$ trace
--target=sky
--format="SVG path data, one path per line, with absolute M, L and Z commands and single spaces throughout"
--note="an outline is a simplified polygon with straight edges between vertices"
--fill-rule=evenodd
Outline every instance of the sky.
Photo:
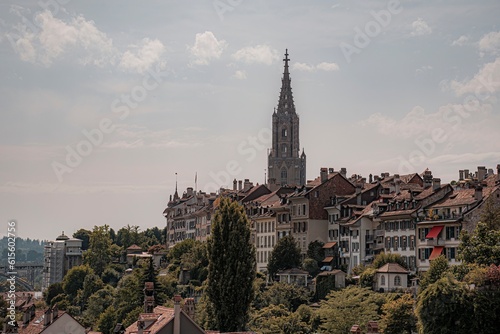
M 232 0 L 148 1 L 5 0 L 0 3 L 0 222 L 0 237 L 7 234 L 8 221 L 15 218 L 17 236 L 53 240 L 63 231 L 69 235 L 78 229 L 107 224 L 116 230 L 128 224 L 145 228 L 166 226 L 162 213 L 177 181 L 180 194 L 189 186 L 207 192 L 232 185 L 232 179 L 249 179 L 256 184 L 265 182 L 271 120 L 281 86 L 284 52 L 288 49 L 295 107 L 300 117 L 300 144 L 307 155 L 307 179 L 316 178 L 321 167 L 347 168 L 348 174 L 375 175 L 384 172 L 405 174 L 429 169 L 445 183 L 458 178 L 458 169 L 494 168 L 500 163 L 500 4 L 497 0 L 479 1 L 368 1 Z

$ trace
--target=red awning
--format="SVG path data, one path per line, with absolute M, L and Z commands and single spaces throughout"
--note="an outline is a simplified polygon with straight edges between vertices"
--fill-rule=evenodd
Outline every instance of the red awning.
M 326 263 L 330 263 L 333 259 L 333 257 L 327 257 L 321 262 Z
M 435 246 L 429 258 L 429 260 L 432 260 L 440 256 L 444 248 L 444 246 Z
M 427 239 L 436 238 L 442 230 L 444 226 L 440 225 L 442 226 L 434 226 L 426 236 L 425 238 Z

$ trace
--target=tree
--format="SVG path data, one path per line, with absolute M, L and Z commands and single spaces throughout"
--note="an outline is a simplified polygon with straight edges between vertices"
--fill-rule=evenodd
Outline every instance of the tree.
M 312 277 L 314 277 L 320 272 L 320 268 L 318 265 L 317 261 L 311 258 L 307 258 L 303 260 L 302 269 L 307 271 Z
M 274 247 L 271 253 L 269 261 L 267 267 L 268 273 L 270 278 L 273 279 L 277 272 L 281 270 L 289 269 L 299 267 L 301 266 L 301 251 L 296 242 L 293 236 L 287 235 L 279 240 Z
M 476 332 L 472 330 L 474 322 L 474 307 L 466 284 L 458 281 L 451 275 L 447 275 L 433 284 L 419 294 L 416 313 L 422 333 L 431 334 L 437 333 L 442 334 L 458 334 Z
M 465 262 L 488 266 L 491 264 L 500 265 L 500 230 L 493 230 L 489 229 L 486 223 L 479 222 L 475 230 L 471 234 L 464 230 L 462 231 L 460 236 L 461 242 L 459 246 L 459 250 L 460 258 Z
M 87 327 L 92 326 L 94 330 L 98 330 L 97 329 L 96 323 L 103 311 L 113 304 L 114 298 L 114 289 L 109 285 L 97 291 L 88 298 L 87 303 L 87 309 L 83 312 L 82 317 L 83 324 Z
M 168 251 L 167 258 L 168 261 L 176 261 L 174 260 L 180 261 L 183 255 L 190 252 L 195 245 L 195 240 L 189 238 L 177 243 Z
M 396 263 L 407 269 L 408 269 L 408 267 L 406 263 L 400 254 L 396 253 L 380 253 L 374 258 L 373 265 L 374 269 L 378 269 L 387 263 Z
M 316 240 L 309 243 L 307 253 L 307 257 L 315 260 L 319 266 L 321 265 L 323 260 L 325 257 L 325 252 L 323 248 L 324 244 L 322 241 Z
M 115 326 L 117 322 L 116 310 L 114 308 L 112 304 L 111 306 L 106 309 L 100 316 L 97 323 L 98 330 L 104 334 L 112 334 Z
M 90 245 L 88 251 L 85 252 L 84 257 L 84 262 L 90 266 L 94 270 L 96 274 L 100 276 L 104 271 L 106 267 L 111 261 L 111 239 L 109 235 L 109 228 L 108 224 L 103 226 L 95 226 L 90 236 Z
M 363 330 L 366 330 L 366 324 L 371 320 L 377 321 L 380 318 L 381 308 L 385 302 L 386 294 L 377 293 L 368 288 L 362 288 L 355 286 L 349 286 L 346 288 L 338 291 L 334 291 L 329 294 L 326 299 L 320 302 L 320 307 L 318 311 L 322 321 L 320 328 L 328 333 L 348 333 L 353 324 L 357 324 L 361 326 Z
M 90 242 L 90 237 L 92 233 L 91 231 L 87 230 L 82 228 L 82 229 L 77 230 L 73 235 L 73 238 L 76 238 L 82 240 L 82 248 L 81 246 L 82 251 L 88 250 Z
M 384 334 L 410 334 L 417 330 L 417 319 L 413 311 L 414 299 L 410 294 L 404 294 L 399 298 L 388 302 L 383 305 L 382 308 L 383 315 L 379 323 Z
M 255 276 L 255 249 L 250 239 L 251 234 L 249 221 L 242 206 L 236 202 L 232 202 L 229 198 L 222 198 L 212 222 L 212 233 L 208 241 L 207 247 L 209 263 L 208 276 L 208 285 L 206 291 L 209 301 L 213 306 L 213 317 L 218 328 L 222 332 L 228 332 L 244 330 L 248 321 L 248 315 L 250 304 L 254 296 L 253 283 Z
M 93 275 L 94 271 L 90 267 L 86 265 L 82 265 L 80 266 L 76 266 L 70 269 L 66 274 L 63 279 L 62 286 L 65 294 L 68 296 L 69 300 L 74 300 L 77 296 L 79 290 L 83 289 L 85 279 L 87 275 Z
M 421 291 L 425 290 L 428 286 L 443 277 L 444 274 L 448 271 L 449 267 L 447 259 L 442 255 L 429 262 L 430 266 L 429 270 L 424 273 L 423 277 L 420 282 L 420 287 Z
M 63 287 L 63 283 L 61 282 L 56 282 L 58 283 L 51 284 L 44 293 L 43 292 L 45 301 L 48 305 L 52 305 L 52 299 L 58 295 L 64 293 Z
M 310 297 L 310 292 L 306 289 L 304 287 L 300 287 L 293 284 L 281 283 L 274 283 L 265 290 L 262 297 L 264 306 L 273 305 L 282 305 L 292 312 L 294 312 L 300 305 L 309 303 Z
M 374 285 L 376 272 L 377 272 L 375 268 L 368 267 L 361 274 L 359 279 L 359 283 L 361 287 L 373 288 Z

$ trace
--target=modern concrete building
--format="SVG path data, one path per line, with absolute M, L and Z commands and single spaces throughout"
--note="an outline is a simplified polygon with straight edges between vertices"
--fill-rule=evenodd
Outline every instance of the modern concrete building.
M 70 238 L 63 233 L 57 237 L 55 241 L 50 241 L 45 244 L 44 251 L 44 268 L 42 286 L 42 291 L 52 284 L 62 281 L 64 276 L 67 272 L 71 268 L 82 264 L 82 240 L 74 238 Z

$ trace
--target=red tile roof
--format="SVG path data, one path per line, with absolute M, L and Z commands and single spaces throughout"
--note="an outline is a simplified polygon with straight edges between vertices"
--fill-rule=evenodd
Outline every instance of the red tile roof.
M 396 263 L 387 263 L 381 267 L 377 270 L 377 272 L 384 273 L 408 273 L 410 272 L 400 265 Z

